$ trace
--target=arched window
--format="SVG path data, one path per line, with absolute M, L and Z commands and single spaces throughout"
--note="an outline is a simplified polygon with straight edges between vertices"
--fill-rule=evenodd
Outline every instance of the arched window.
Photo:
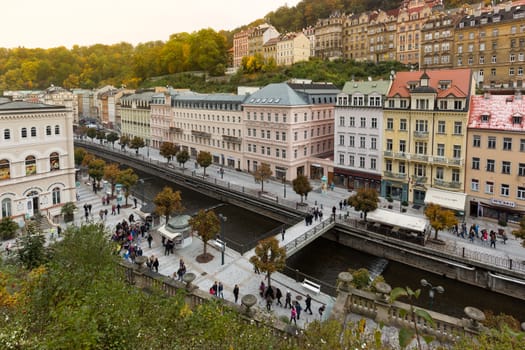
M 27 136 L 27 127 L 26 129 L 25 127 L 21 129 L 21 136 L 22 138 L 26 138 Z
M 31 127 L 31 137 L 35 137 L 37 136 L 37 132 L 36 127 Z
M 48 136 L 52 135 L 52 129 L 50 125 L 49 125 L 47 126 L 46 127 L 46 135 Z
M 25 158 L 26 176 L 32 175 L 36 174 L 36 158 L 33 156 L 29 156 Z
M 9 140 L 10 138 L 10 129 L 4 129 L 4 138 L 5 140 Z
M 53 205 L 59 204 L 61 203 L 60 196 L 60 188 L 56 187 L 52 189 L 52 197 Z
M 6 198 L 1 201 L 2 206 L 2 217 L 11 217 L 12 215 L 12 203 L 11 199 L 7 198 Z
M 52 171 L 59 170 L 60 168 L 59 154 L 56 152 L 54 152 L 50 154 L 50 171 Z
M 60 127 L 59 125 L 55 125 L 55 135 L 59 135 L 60 133 Z
M 0 160 L 0 180 L 10 179 L 10 163 L 7 159 L 4 159 Z

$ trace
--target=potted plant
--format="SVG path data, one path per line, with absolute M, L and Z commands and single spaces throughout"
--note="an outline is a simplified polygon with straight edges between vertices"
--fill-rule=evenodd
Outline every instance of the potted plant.
M 74 219 L 74 213 L 77 208 L 75 204 L 72 202 L 68 202 L 64 204 L 61 209 L 61 214 L 64 216 L 64 220 L 67 224 L 67 222 L 72 222 Z

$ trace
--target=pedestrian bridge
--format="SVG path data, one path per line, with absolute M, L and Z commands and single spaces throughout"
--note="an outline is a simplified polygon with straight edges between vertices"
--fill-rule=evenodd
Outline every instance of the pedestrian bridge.
M 293 239 L 284 245 L 284 247 L 286 250 L 286 257 L 288 258 L 330 230 L 335 227 L 335 221 L 331 215 L 329 218 L 321 222 L 316 225 L 310 226 L 304 226 L 300 224 L 296 225 L 293 229 Z M 295 231 L 300 227 L 303 232 L 299 232 Z

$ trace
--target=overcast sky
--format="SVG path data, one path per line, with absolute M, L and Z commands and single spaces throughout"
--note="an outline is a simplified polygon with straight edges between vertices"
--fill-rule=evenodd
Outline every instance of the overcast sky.
M 26 0 L 24 1 L 11 1 L 4 4 L 0 24 L 0 47 L 9 48 L 17 47 L 36 48 L 45 48 L 63 46 L 70 48 L 74 45 L 87 46 L 98 43 L 112 44 L 124 41 L 136 45 L 137 43 L 158 40 L 167 41 L 170 34 L 182 32 L 191 32 L 210 27 L 215 30 L 230 30 L 249 23 L 286 4 L 290 7 L 295 6 L 300 0 L 122 0 Z

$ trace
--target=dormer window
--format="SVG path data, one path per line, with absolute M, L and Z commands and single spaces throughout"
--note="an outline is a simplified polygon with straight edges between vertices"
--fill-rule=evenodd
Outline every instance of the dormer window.
M 481 122 L 484 122 L 485 123 L 489 122 L 490 116 L 489 114 L 482 114 L 481 117 Z
M 512 123 L 515 125 L 520 125 L 522 124 L 522 120 L 523 120 L 521 115 L 514 115 L 512 118 Z
M 429 81 L 430 77 L 424 72 L 422 76 L 420 78 L 420 86 L 424 87 L 428 87 L 429 85 Z

